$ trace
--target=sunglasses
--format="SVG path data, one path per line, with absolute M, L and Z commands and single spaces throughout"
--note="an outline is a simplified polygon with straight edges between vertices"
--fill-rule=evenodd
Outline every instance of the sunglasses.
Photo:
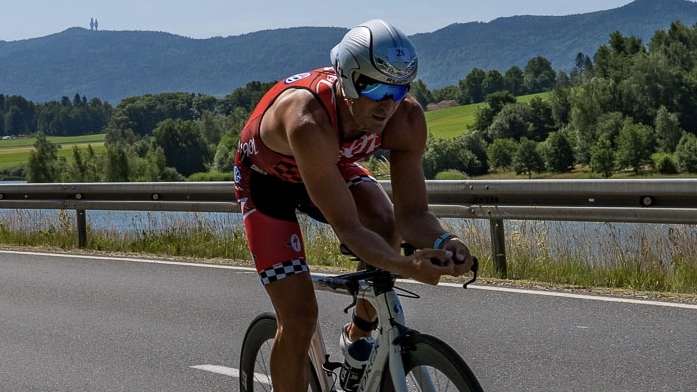
M 401 85 L 387 84 L 379 82 L 371 82 L 373 83 L 368 83 L 362 86 L 359 91 L 359 95 L 374 101 L 378 102 L 389 98 L 397 102 L 401 101 L 406 95 L 410 89 L 410 85 Z

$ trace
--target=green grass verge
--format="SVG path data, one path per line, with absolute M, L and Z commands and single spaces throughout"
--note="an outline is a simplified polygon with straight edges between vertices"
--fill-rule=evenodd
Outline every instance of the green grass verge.
M 573 286 L 621 288 L 635 290 L 697 294 L 697 227 L 672 225 L 668 234 L 662 225 L 640 226 L 633 232 L 620 234 L 619 225 L 609 225 L 609 233 L 594 245 L 590 243 L 591 234 L 568 229 L 563 240 L 553 241 L 551 236 L 559 227 L 549 222 L 524 222 L 514 227 L 508 225 L 506 243 L 509 278 Z M 88 227 L 88 249 L 103 251 L 172 256 L 182 256 L 204 259 L 250 260 L 242 227 L 237 222 L 227 218 L 220 222 L 211 222 L 197 214 L 160 221 L 149 215 L 144 219 L 130 223 L 136 229 L 128 233 L 121 230 L 93 230 Z M 63 211 L 52 221 L 34 211 L 18 210 L 0 222 L 0 243 L 7 245 L 55 247 L 70 249 L 77 247 L 73 211 Z M 355 269 L 356 263 L 338 253 L 338 240 L 327 225 L 309 225 L 307 218 L 301 216 L 306 252 L 311 265 L 321 265 L 346 270 Z M 474 223 L 470 220 L 460 220 L 448 227 L 468 244 L 473 254 L 480 256 L 482 278 L 496 276 L 492 262 L 488 226 Z M 595 256 L 589 256 L 591 245 L 596 247 Z
M 426 112 L 426 118 L 429 132 L 436 137 L 443 138 L 452 138 L 463 134 L 474 124 L 477 111 L 486 105 L 486 103 L 478 103 L 447 108 Z M 552 95 L 548 92 L 540 93 L 517 97 L 518 102 L 527 103 L 535 97 L 539 97 L 546 100 Z

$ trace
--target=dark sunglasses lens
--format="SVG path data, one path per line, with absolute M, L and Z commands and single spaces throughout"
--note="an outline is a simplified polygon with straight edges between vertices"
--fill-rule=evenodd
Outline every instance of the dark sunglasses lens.
M 360 94 L 374 101 L 380 101 L 389 98 L 393 99 L 395 101 L 401 101 L 406 95 L 409 89 L 409 85 L 392 85 L 380 83 L 374 83 L 365 86 L 361 91 Z

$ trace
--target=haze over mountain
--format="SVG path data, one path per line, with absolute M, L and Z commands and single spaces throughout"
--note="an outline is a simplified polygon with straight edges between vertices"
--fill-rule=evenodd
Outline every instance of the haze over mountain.
M 328 52 L 347 30 L 342 28 L 299 27 L 287 29 L 270 30 L 223 38 L 193 39 L 162 32 L 134 31 L 91 31 L 80 28 L 71 28 L 63 32 L 39 38 L 8 42 L 0 40 L 0 93 L 21 95 L 36 101 L 52 100 L 77 93 L 91 97 L 99 97 L 114 102 L 128 96 L 169 91 L 197 92 L 221 96 L 252 80 L 268 81 L 328 64 Z M 668 27 L 675 19 L 690 25 L 697 23 L 697 3 L 684 0 L 637 0 L 627 5 L 611 10 L 568 16 L 517 16 L 497 19 L 487 23 L 453 24 L 436 31 L 411 36 L 420 55 L 420 76 L 431 88 L 455 83 L 474 67 L 504 70 L 513 65 L 524 66 L 531 57 L 542 55 L 550 59 L 555 67 L 568 69 L 573 66 L 576 54 L 580 51 L 592 56 L 599 45 L 607 42 L 610 33 L 616 31 L 641 37 L 646 43 L 656 30 Z

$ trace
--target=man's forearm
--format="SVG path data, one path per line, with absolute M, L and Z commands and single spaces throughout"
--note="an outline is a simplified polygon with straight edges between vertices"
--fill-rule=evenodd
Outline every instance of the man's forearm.
M 348 246 L 351 251 L 365 262 L 375 267 L 393 272 L 402 275 L 406 274 L 405 265 L 407 260 L 403 257 L 394 249 L 378 234 L 362 226 L 356 226 L 347 229 L 335 228 L 336 233 L 342 243 Z
M 404 215 L 399 214 L 397 217 L 397 227 L 403 240 L 408 243 L 417 248 L 432 248 L 436 239 L 446 231 L 442 226 L 436 216 L 431 211 L 426 211 Z

